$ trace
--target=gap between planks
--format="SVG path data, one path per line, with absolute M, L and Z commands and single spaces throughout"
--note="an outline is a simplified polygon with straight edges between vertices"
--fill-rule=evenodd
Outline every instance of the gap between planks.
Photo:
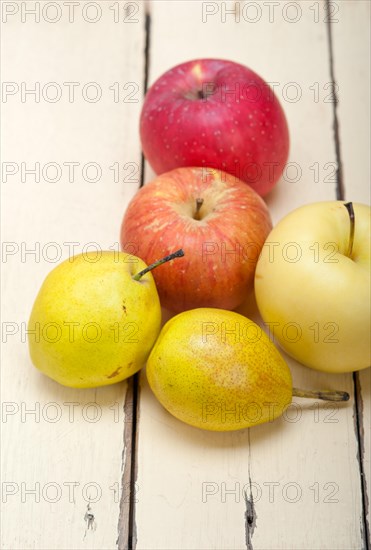
M 361 533 L 362 540 L 364 544 L 364 550 L 370 550 L 370 533 L 367 519 L 369 502 L 368 500 L 364 464 L 364 436 L 363 413 L 363 404 L 359 374 L 358 372 L 353 372 L 352 375 L 354 395 L 354 429 L 358 447 L 357 454 L 357 459 L 359 467 L 362 504 Z M 330 16 L 327 19 L 327 32 L 329 53 L 330 69 L 330 74 L 333 102 L 333 126 L 337 167 L 336 174 L 336 196 L 337 200 L 346 200 L 346 190 L 343 175 L 343 167 L 341 149 L 340 129 L 338 115 L 338 98 L 336 94 L 337 84 L 335 66 L 332 27 Z M 330 13 L 330 0 L 326 0 L 326 4 L 327 12 Z
M 130 486 L 130 495 L 129 502 L 126 501 L 123 490 L 120 505 L 120 512 L 117 543 L 119 550 L 136 550 L 135 498 L 137 471 L 138 416 L 139 396 L 139 373 L 137 373 L 129 383 L 124 408 L 126 417 L 132 418 L 132 422 L 125 425 L 124 436 L 122 487 Z M 364 474 L 364 437 L 362 395 L 359 375 L 356 371 L 353 375 L 354 397 L 354 425 L 358 448 L 357 458 L 359 466 L 362 495 L 362 537 L 364 544 L 364 550 L 370 550 L 370 536 L 367 515 L 368 503 L 366 482 Z M 337 200 L 345 200 L 345 187 L 343 177 L 340 132 L 338 113 L 338 100 L 335 93 L 336 85 L 335 66 L 331 23 L 328 17 L 327 32 L 330 67 L 330 76 L 334 100 L 333 105 L 333 128 L 337 166 L 336 175 L 336 187 L 335 191 Z M 145 0 L 145 36 L 144 59 L 145 63 L 144 78 L 144 93 L 147 93 L 150 62 L 151 24 L 150 2 Z M 246 537 L 246 546 L 248 550 L 253 550 L 252 537 L 256 523 L 256 514 L 251 492 L 249 497 L 246 493 L 245 498 L 246 508 L 245 515 Z M 145 160 L 142 153 L 141 162 L 140 188 L 144 185 Z M 249 483 L 251 488 L 250 463 L 249 459 Z M 251 445 L 249 437 L 249 458 L 251 458 Z M 329 11 L 330 0 L 326 0 L 326 6 Z
M 122 493 L 120 503 L 120 510 L 118 526 L 118 536 L 117 540 L 118 550 L 134 550 L 136 546 L 137 534 L 136 530 L 135 515 L 137 467 L 138 422 L 140 386 L 139 381 L 140 374 L 136 373 L 129 382 L 124 406 L 125 418 L 131 418 L 133 422 L 125 423 L 123 442 L 124 446 L 122 456 Z M 144 31 L 145 39 L 143 55 L 144 55 L 144 70 L 143 85 L 144 95 L 147 93 L 148 86 L 150 59 L 151 17 L 149 0 L 146 0 L 144 4 Z M 140 179 L 139 189 L 144 185 L 145 175 L 145 159 L 142 152 L 141 156 Z M 125 497 L 125 487 L 129 487 L 129 502 Z

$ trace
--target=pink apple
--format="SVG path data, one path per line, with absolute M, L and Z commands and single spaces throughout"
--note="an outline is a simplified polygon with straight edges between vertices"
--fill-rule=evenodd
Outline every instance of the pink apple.
M 195 167 L 184 167 L 162 174 L 139 190 L 128 206 L 121 226 L 121 245 L 124 250 L 140 257 L 148 264 L 179 248 L 183 248 L 185 256 L 152 272 L 156 283 L 161 303 L 165 307 L 176 312 L 199 307 L 214 307 L 232 309 L 242 303 L 252 289 L 256 263 L 265 240 L 272 227 L 269 211 L 264 201 L 250 186 L 230 175 L 214 169 Z
M 249 68 L 231 61 L 216 59 L 198 59 L 181 64 L 164 73 L 151 87 L 146 96 L 140 119 L 140 134 L 144 154 L 157 174 L 182 166 L 203 166 L 214 167 L 234 175 L 247 183 L 263 196 L 267 194 L 279 179 L 288 157 L 289 141 L 287 121 L 277 98 L 266 82 Z

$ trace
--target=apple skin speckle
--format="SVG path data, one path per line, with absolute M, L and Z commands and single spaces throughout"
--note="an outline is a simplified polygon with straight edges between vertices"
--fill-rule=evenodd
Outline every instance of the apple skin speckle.
M 252 288 L 257 259 L 272 226 L 268 209 L 264 201 L 251 187 L 232 175 L 205 167 L 182 167 L 160 175 L 139 190 L 127 207 L 121 227 L 121 245 L 125 251 L 125 243 L 135 243 L 136 254 L 148 265 L 179 248 L 184 249 L 185 257 L 177 260 L 176 266 L 169 262 L 152 271 L 162 305 L 175 312 L 200 307 L 217 307 L 233 309 L 242 303 Z M 205 199 L 199 210 L 201 218 L 195 219 L 197 198 Z M 252 170 L 252 176 L 256 178 L 256 171 Z
M 289 148 L 289 132 L 284 112 L 276 96 L 263 79 L 247 67 L 230 61 L 215 59 L 198 59 L 181 64 L 169 70 L 154 83 L 147 93 L 140 118 L 140 134 L 144 154 L 156 173 L 163 173 L 181 166 L 199 166 L 203 164 L 222 169 L 233 174 L 235 169 L 235 158 L 239 160 L 241 167 L 240 177 L 261 195 L 266 195 L 278 181 L 288 158 Z M 260 167 L 260 177 L 252 179 L 247 176 L 248 170 L 244 169 L 246 149 L 249 153 L 249 160 Z M 165 147 L 163 140 L 165 132 L 168 141 Z M 191 149 L 189 143 L 194 145 Z

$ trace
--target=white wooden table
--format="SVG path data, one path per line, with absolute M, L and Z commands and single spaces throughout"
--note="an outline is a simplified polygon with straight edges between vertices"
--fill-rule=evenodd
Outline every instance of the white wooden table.
M 357 374 L 332 376 L 312 371 L 288 359 L 296 386 L 339 388 L 352 394 L 350 402 L 341 406 L 305 405 L 299 398 L 283 419 L 248 430 L 225 434 L 204 432 L 182 424 L 162 409 L 149 390 L 144 373 L 125 383 L 92 390 L 74 390 L 59 386 L 30 366 L 25 329 L 32 304 L 43 278 L 59 261 L 84 250 L 117 248 L 120 223 L 126 205 L 141 184 L 154 175 L 142 160 L 137 126 L 145 87 L 174 64 L 197 57 L 222 57 L 248 65 L 273 85 L 288 117 L 291 137 L 290 167 L 267 200 L 275 223 L 292 208 L 313 201 L 339 198 L 370 203 L 370 2 L 366 0 L 246 2 L 167 1 L 11 1 L 1 1 L 2 31 L 2 294 L 1 441 L 2 453 L 2 548 L 9 550 L 146 549 L 369 550 L 370 448 L 370 369 Z M 253 304 L 247 303 L 240 310 L 258 320 Z M 335 79 L 339 102 L 336 106 L 330 94 Z

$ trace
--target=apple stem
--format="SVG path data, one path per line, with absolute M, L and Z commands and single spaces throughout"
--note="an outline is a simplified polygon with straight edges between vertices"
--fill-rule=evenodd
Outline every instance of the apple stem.
M 199 220 L 200 220 L 199 212 L 204 202 L 204 199 L 202 198 L 197 198 L 196 201 L 196 210 L 194 215 L 194 219 Z
M 133 276 L 133 280 L 139 281 L 143 275 L 144 275 L 150 271 L 158 266 L 171 260 L 179 257 L 183 257 L 184 256 L 184 252 L 181 248 L 179 250 L 153 263 L 138 273 Z
M 344 204 L 344 205 L 347 209 L 349 215 L 350 221 L 350 232 L 348 250 L 346 255 L 350 258 L 352 253 L 353 247 L 354 238 L 355 226 L 355 216 L 352 202 L 349 202 Z
M 292 391 L 293 396 L 305 398 L 311 398 L 324 400 L 329 401 L 348 401 L 350 397 L 349 393 L 342 391 L 330 390 L 318 391 L 302 390 L 297 388 L 293 388 L 293 393 Z

